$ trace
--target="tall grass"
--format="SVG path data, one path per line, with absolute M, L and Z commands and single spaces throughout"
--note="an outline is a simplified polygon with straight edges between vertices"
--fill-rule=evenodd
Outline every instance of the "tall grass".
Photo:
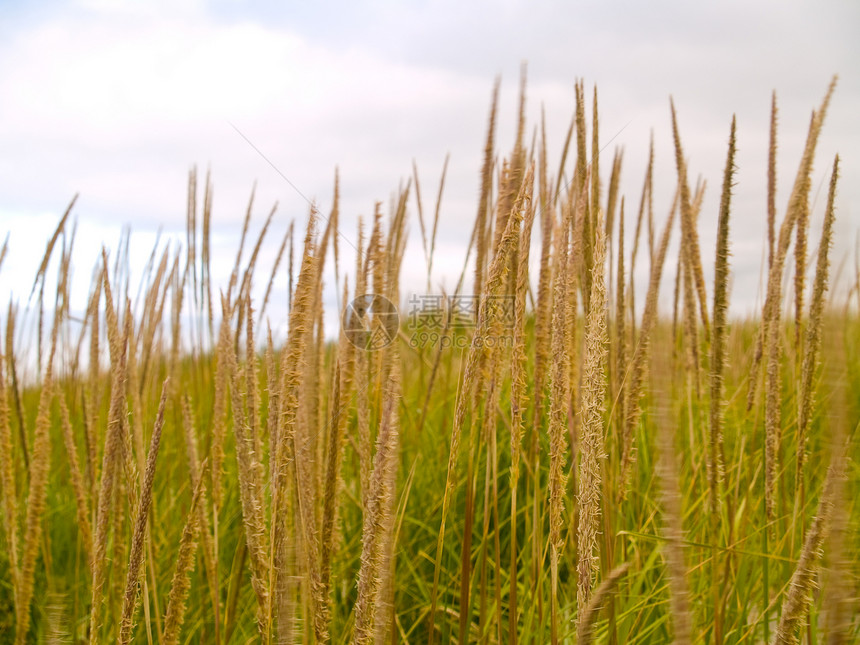
M 403 308 L 411 295 L 400 285 L 414 191 L 429 292 L 449 160 L 443 166 L 432 221 L 424 213 L 417 164 L 392 199 L 388 216 L 377 202 L 367 232 L 359 219 L 354 269 L 343 270 L 339 174 L 327 218 L 313 204 L 305 222 L 285 222 L 272 210 L 256 234 L 252 191 L 228 285 L 212 283 L 212 185 L 189 174 L 184 245 L 155 244 L 137 294 L 130 293 L 129 239 L 98 257 L 84 314 L 71 309 L 74 199 L 49 238 L 26 305 L 8 303 L 0 367 L 0 476 L 4 549 L 0 555 L 0 640 L 13 642 L 308 643 L 650 643 L 853 642 L 860 638 L 857 598 L 860 522 L 857 470 L 860 326 L 857 309 L 830 288 L 830 247 L 838 221 L 838 159 L 834 162 L 812 284 L 806 288 L 809 234 L 818 215 L 810 204 L 812 168 L 833 85 L 815 112 L 785 214 L 777 222 L 776 181 L 777 102 L 773 95 L 767 175 L 767 292 L 760 316 L 744 321 L 730 318 L 731 253 L 733 209 L 737 128 L 732 118 L 718 212 L 703 209 L 704 182 L 692 187 L 675 104 L 670 104 L 675 171 L 672 180 L 657 175 L 653 137 L 640 196 L 621 194 L 623 160 L 638 151 L 602 154 L 596 87 L 587 114 L 585 83 L 575 83 L 575 109 L 557 160 L 549 159 L 545 122 L 528 148 L 524 69 L 512 150 L 498 151 L 499 81 L 493 89 L 475 222 L 462 277 L 437 310 L 421 310 L 391 331 L 368 301 L 378 295 Z M 672 236 L 680 240 L 676 279 L 677 329 L 658 305 Z M 323 283 L 333 268 L 345 324 L 336 338 L 326 337 Z M 285 342 L 278 346 L 269 302 L 288 301 Z M 280 230 L 273 267 L 260 267 L 268 235 Z M 675 190 L 672 203 L 660 204 L 654 185 L 664 180 Z M 645 266 L 649 275 L 644 295 L 633 276 Z M 471 317 L 459 309 L 464 295 L 476 297 Z M 713 251 L 702 246 L 707 226 L 717 233 Z M 293 259 L 293 240 L 305 226 L 301 255 Z M 638 204 L 635 225 L 625 221 L 625 204 Z M 713 285 L 705 284 L 707 258 L 714 257 Z M 435 332 L 437 344 L 417 342 L 422 330 Z M 287 294 L 278 291 L 286 253 Z M 257 301 L 254 286 L 262 271 L 264 295 Z M 45 292 L 56 267 L 57 296 Z M 794 297 L 782 291 L 791 276 Z

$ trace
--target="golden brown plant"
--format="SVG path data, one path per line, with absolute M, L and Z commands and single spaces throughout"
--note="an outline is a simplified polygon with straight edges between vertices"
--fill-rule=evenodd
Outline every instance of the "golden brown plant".
M 666 541 L 664 549 L 669 583 L 670 609 L 673 631 L 673 643 L 684 645 L 692 643 L 692 614 L 690 592 L 686 579 L 687 569 L 684 561 L 683 546 L 684 536 L 682 522 L 682 507 L 681 486 L 675 449 L 676 424 L 672 421 L 668 392 L 667 372 L 665 359 L 655 357 L 654 374 L 654 387 L 658 457 L 657 468 L 659 479 L 663 519 L 662 533 Z
M 89 513 L 89 500 L 88 493 L 80 467 L 75 439 L 68 408 L 65 397 L 57 386 L 55 395 L 59 402 L 64 444 L 69 462 L 70 476 L 76 504 L 76 516 L 80 536 L 84 546 L 84 552 L 87 558 L 87 564 L 90 564 L 92 553 L 92 532 Z
M 733 116 L 729 144 L 729 148 L 724 173 L 718 223 L 715 269 L 713 319 L 713 335 L 711 349 L 710 418 L 710 432 L 708 442 L 708 474 L 711 511 L 716 514 L 724 474 L 723 453 L 723 374 L 726 358 L 725 338 L 727 332 L 728 288 L 729 223 L 733 174 L 735 169 L 734 160 L 735 150 L 736 122 Z
M 796 499 L 802 499 L 808 430 L 813 411 L 813 381 L 819 356 L 822 334 L 825 297 L 828 287 L 829 261 L 829 251 L 832 244 L 833 226 L 835 218 L 835 195 L 839 169 L 839 156 L 834 159 L 819 250 L 808 326 L 802 361 L 798 410 L 796 466 Z
M 170 589 L 164 623 L 164 629 L 161 640 L 164 645 L 176 645 L 179 641 L 180 634 L 186 611 L 186 602 L 190 589 L 190 574 L 194 567 L 194 559 L 197 546 L 197 537 L 200 530 L 200 519 L 206 515 L 198 512 L 205 487 L 203 478 L 198 471 L 197 481 L 182 534 Z M 204 470 L 208 464 L 204 463 L 202 467 Z M 218 624 L 218 620 L 216 615 L 216 629 Z
M 602 480 L 601 461 L 605 458 L 604 437 L 604 423 L 607 349 L 605 264 L 606 254 L 605 231 L 602 220 L 602 213 L 598 210 L 595 221 L 595 233 L 590 304 L 585 335 L 585 350 L 581 388 L 582 394 L 582 430 L 579 445 L 578 496 L 577 500 L 579 514 L 577 548 L 578 552 L 577 605 L 584 608 L 588 603 L 592 590 L 594 578 L 599 567 L 599 558 L 596 554 L 600 515 Z
M 18 515 L 17 492 L 13 459 L 13 449 L 7 391 L 3 366 L 4 359 L 0 356 L 0 473 L 3 495 L 4 529 L 13 593 L 17 607 L 17 597 L 20 581 L 20 575 L 18 555 Z
M 640 402 L 643 392 L 643 386 L 646 375 L 646 368 L 649 352 L 650 336 L 657 319 L 657 300 L 661 278 L 677 204 L 677 194 L 664 229 L 656 256 L 652 265 L 640 331 L 631 361 L 631 376 L 626 405 L 627 417 L 623 428 L 619 497 L 625 497 L 630 483 L 632 467 L 635 456 L 635 434 L 641 414 Z
M 709 337 L 709 318 L 707 312 L 707 303 L 698 236 L 696 225 L 695 208 L 690 194 L 686 163 L 683 154 L 674 103 L 670 100 L 678 177 L 680 194 L 681 223 L 682 237 L 682 249 L 695 286 L 705 337 Z
M 565 217 L 555 234 L 554 290 L 552 332 L 552 353 L 555 358 L 551 372 L 550 390 L 549 453 L 548 501 L 549 507 L 549 540 L 551 575 L 551 637 L 554 645 L 558 642 L 558 568 L 559 554 L 563 547 L 561 531 L 565 489 L 567 478 L 565 466 L 567 451 L 566 435 L 569 400 L 569 366 L 567 362 L 568 328 L 566 299 L 569 264 L 569 228 Z
M 514 341 L 512 362 L 511 391 L 511 484 L 511 528 L 510 567 L 512 581 L 510 594 L 509 639 L 512 645 L 516 644 L 517 620 L 516 573 L 517 569 L 517 491 L 522 447 L 527 385 L 526 374 L 525 304 L 528 281 L 528 264 L 530 252 L 531 234 L 535 216 L 535 205 L 530 199 L 523 205 L 527 208 L 519 243 L 519 250 L 516 277 L 516 287 L 514 309 Z M 534 164 L 528 168 L 527 180 L 533 180 Z
M 16 603 L 16 620 L 15 643 L 19 645 L 24 644 L 30 625 L 30 615 L 34 584 L 36 560 L 43 532 L 42 517 L 46 507 L 47 488 L 51 457 L 51 407 L 53 396 L 53 366 L 59 329 L 61 322 L 61 311 L 57 309 L 52 329 L 50 349 L 44 375 L 36 420 L 30 465 L 29 488 L 25 510 L 25 520 L 17 591 L 15 595 Z
M 577 645 L 587 645 L 593 641 L 593 626 L 602 605 L 615 590 L 619 582 L 630 568 L 630 562 L 625 562 L 612 570 L 594 591 L 585 607 L 581 610 L 577 620 Z
M 148 453 L 139 503 L 137 510 L 131 548 L 118 642 L 124 645 L 131 642 L 133 627 L 134 614 L 137 604 L 144 544 L 145 534 L 152 498 L 152 492 L 154 481 L 156 464 L 164 421 L 164 411 L 168 390 L 166 381 L 162 387 L 162 394 Z
M 431 594 L 430 611 L 428 615 L 429 641 L 431 645 L 435 637 L 435 618 L 442 553 L 447 517 L 454 485 L 454 477 L 459 456 L 459 447 L 462 430 L 465 424 L 466 408 L 471 400 L 472 389 L 484 352 L 484 340 L 493 322 L 490 312 L 494 309 L 489 304 L 500 294 L 507 281 L 507 270 L 510 256 L 516 243 L 522 214 L 521 209 L 515 206 L 510 216 L 498 250 L 491 263 L 485 296 L 481 302 L 475 334 L 467 356 L 463 374 L 462 385 L 457 396 L 448 462 L 445 489 L 443 495 L 441 524 L 437 540 L 434 579 Z M 516 202 L 521 203 L 525 198 L 525 181 Z
M 395 492 L 391 490 L 390 473 L 395 464 L 397 444 L 397 421 L 394 409 L 398 402 L 399 376 L 394 369 L 387 384 L 382 418 L 376 444 L 376 450 L 363 521 L 361 563 L 358 579 L 358 590 L 355 610 L 354 642 L 358 644 L 369 643 L 373 633 L 373 627 L 377 609 L 376 601 L 379 584 L 381 559 L 385 546 L 382 542 L 387 505 L 384 500 Z

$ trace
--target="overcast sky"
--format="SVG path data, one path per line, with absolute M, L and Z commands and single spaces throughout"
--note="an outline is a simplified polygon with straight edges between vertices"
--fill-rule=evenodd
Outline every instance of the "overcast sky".
M 820 229 L 832 156 L 842 155 L 836 261 L 852 253 L 860 221 L 860 4 L 853 2 L 606 3 L 602 2 L 327 2 L 299 3 L 189 0 L 130 3 L 108 0 L 26 3 L 0 2 L 0 237 L 10 232 L 10 253 L 0 273 L 0 302 L 26 298 L 47 238 L 72 196 L 78 192 L 75 295 L 82 299 L 101 244 L 115 250 L 122 224 L 133 227 L 132 262 L 144 263 L 159 229 L 180 239 L 184 233 L 187 172 L 192 165 L 211 170 L 214 186 L 214 280 L 223 282 L 229 272 L 252 184 L 257 181 L 254 235 L 275 202 L 280 203 L 261 266 L 271 262 L 291 218 L 303 227 L 311 199 L 327 214 L 331 206 L 334 168 L 341 170 L 344 264 L 351 269 L 349 241 L 355 238 L 356 215 L 371 216 L 375 200 L 388 204 L 394 190 L 410 176 L 413 158 L 419 167 L 426 210 L 430 211 L 445 155 L 451 154 L 432 283 L 452 287 L 461 268 L 476 207 L 483 142 L 493 80 L 502 77 L 499 151 L 508 154 L 514 134 L 520 62 L 528 61 L 528 115 L 533 129 L 544 105 L 551 158 L 557 160 L 573 107 L 575 79 L 599 88 L 603 176 L 606 181 L 614 147 L 624 147 L 622 182 L 630 216 L 638 203 L 652 129 L 657 142 L 655 215 L 662 226 L 675 184 L 668 96 L 674 96 L 692 181 L 700 174 L 709 182 L 700 225 L 706 277 L 711 275 L 719 189 L 732 113 L 738 117 L 737 189 L 732 218 L 733 314 L 750 315 L 760 300 L 760 265 L 764 239 L 767 137 L 771 90 L 777 91 L 780 109 L 778 205 L 782 217 L 812 110 L 818 106 L 833 73 L 841 76 L 815 160 L 813 235 Z M 411 200 L 410 247 L 402 277 L 404 293 L 424 290 L 426 275 L 415 206 Z M 275 296 L 284 301 L 287 279 L 282 270 Z M 336 308 L 331 287 L 327 307 Z

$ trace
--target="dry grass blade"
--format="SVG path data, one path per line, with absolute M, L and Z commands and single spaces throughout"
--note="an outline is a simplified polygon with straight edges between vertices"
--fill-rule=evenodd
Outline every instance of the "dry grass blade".
M 282 259 L 287 243 L 291 239 L 293 228 L 292 221 L 290 226 L 287 230 L 283 238 L 275 259 L 267 286 L 258 318 L 258 328 L 262 323 L 276 275 Z
M 487 260 L 487 253 L 486 234 L 488 226 L 488 205 L 491 197 L 495 131 L 500 81 L 497 79 L 494 85 L 485 146 L 483 164 L 481 174 L 481 185 L 476 224 L 477 251 L 474 286 L 474 296 L 480 296 L 483 292 L 484 273 Z M 431 642 L 433 637 L 431 633 Z
M 57 388 L 55 395 L 59 402 L 64 444 L 69 462 L 70 476 L 75 497 L 78 529 L 87 559 L 87 564 L 90 564 L 92 556 L 92 532 L 90 520 L 90 508 L 87 490 L 81 470 L 68 407 L 63 393 Z
M 593 626 L 597 616 L 604 602 L 613 592 L 620 581 L 630 568 L 630 562 L 625 562 L 612 570 L 595 590 L 588 603 L 580 613 L 577 623 L 577 645 L 587 645 L 593 641 Z
M 109 343 L 112 349 L 112 372 L 111 395 L 98 496 L 96 529 L 94 534 L 92 566 L 92 597 L 89 632 L 91 645 L 100 642 L 101 632 L 102 609 L 105 599 L 104 587 L 106 575 L 106 566 L 107 538 L 110 527 L 112 507 L 117 474 L 117 470 L 121 467 L 123 424 L 125 416 L 126 366 L 126 350 L 128 343 L 127 326 L 124 335 L 120 339 L 117 326 L 112 294 L 108 277 L 107 258 L 103 253 L 104 267 L 103 273 L 109 334 Z
M 781 431 L 780 329 L 781 277 L 793 229 L 808 212 L 808 197 L 811 184 L 810 178 L 816 144 L 834 85 L 831 84 L 820 111 L 813 114 L 801 164 L 796 177 L 787 213 L 781 226 L 775 259 L 769 274 L 768 287 L 763 314 L 763 353 L 766 359 L 765 380 L 765 501 L 770 537 L 775 539 L 776 533 L 775 523 L 777 506 L 778 465 L 779 447 Z
M 772 267 L 774 254 L 776 207 L 776 163 L 777 141 L 777 129 L 778 111 L 775 90 L 772 96 L 769 136 L 768 159 L 767 186 L 768 193 L 767 200 L 767 229 L 768 251 L 768 268 Z
M 314 632 L 318 640 L 325 641 L 328 637 L 328 605 L 323 595 L 323 588 L 319 570 L 318 539 L 316 532 L 316 522 L 305 465 L 297 447 L 296 432 L 300 417 L 300 394 L 302 390 L 302 361 L 309 343 L 308 336 L 312 334 L 314 308 L 317 292 L 320 250 L 315 243 L 317 215 L 314 207 L 310 215 L 304 245 L 302 264 L 290 314 L 289 333 L 281 364 L 280 405 L 275 460 L 274 483 L 272 498 L 271 547 L 269 553 L 269 572 L 274 578 L 270 585 L 278 594 L 284 587 L 278 582 L 284 568 L 275 565 L 286 557 L 287 505 L 288 481 L 294 481 L 297 487 L 298 512 L 302 535 L 306 574 L 309 579 Z M 282 598 L 275 598 L 274 608 L 284 607 L 289 604 Z
M 212 496 L 216 511 L 221 508 L 222 502 L 224 450 L 226 435 L 226 430 L 228 403 L 228 390 L 230 375 L 230 354 L 232 350 L 232 336 L 231 329 L 232 309 L 228 306 L 222 306 L 222 316 L 219 332 L 218 342 L 215 351 L 215 386 L 212 417 L 212 435 L 210 447 Z
M 337 364 L 335 372 L 328 425 L 329 432 L 327 465 L 326 469 L 322 528 L 321 537 L 321 576 L 324 587 L 324 596 L 327 600 L 330 586 L 330 570 L 338 516 L 338 506 L 341 482 L 341 465 L 343 454 L 343 444 L 347 421 L 349 417 L 348 405 L 352 398 L 355 363 L 353 345 L 345 340 L 341 340 Z
M 648 218 L 647 224 L 648 230 L 648 239 L 649 261 L 653 260 L 653 249 L 652 210 L 653 202 L 651 192 L 651 186 L 653 175 L 654 151 L 653 130 L 651 134 L 649 159 L 641 195 L 634 236 L 630 267 L 631 281 L 631 286 L 629 290 L 631 301 L 631 311 L 635 311 L 633 304 L 633 297 L 634 293 L 633 284 L 633 279 L 638 253 L 639 243 L 643 220 L 646 214 L 646 208 L 647 206 Z
M 629 350 L 629 342 L 626 323 L 627 300 L 624 257 L 625 253 L 625 202 L 622 196 L 619 215 L 618 250 L 615 302 L 615 341 L 616 347 L 613 365 L 614 371 L 611 393 L 617 423 L 618 427 L 622 427 L 625 416 L 624 405 L 626 401 L 623 394 L 626 381 L 626 373 Z
M 355 610 L 355 621 L 353 642 L 359 645 L 371 642 L 377 606 L 375 602 L 378 590 L 382 555 L 384 547 L 382 543 L 387 508 L 386 499 L 394 493 L 390 488 L 390 471 L 394 466 L 398 434 L 396 417 L 394 412 L 398 399 L 398 377 L 396 370 L 392 373 L 386 388 L 382 419 L 376 445 L 376 450 L 367 501 L 367 507 L 363 518 L 361 562 L 358 578 L 358 589 Z
M 809 196 L 812 185 L 810 171 L 804 178 L 801 187 L 799 198 L 796 203 L 798 208 L 795 242 L 795 261 L 794 282 L 795 304 L 795 346 L 799 349 L 801 340 L 806 276 L 807 244 L 810 213 Z M 820 128 L 827 110 L 831 96 L 835 88 L 836 78 L 833 78 L 818 113 L 813 115 L 813 121 L 818 121 L 818 127 Z
M 423 212 L 423 205 L 421 200 L 420 185 L 417 164 L 414 158 L 412 162 L 413 170 L 413 176 L 415 184 L 415 193 L 422 243 L 425 259 L 429 263 L 429 252 L 426 229 Z
M 569 341 L 567 314 L 567 285 L 570 269 L 569 256 L 569 231 L 568 218 L 564 217 L 555 234 L 555 253 L 554 270 L 555 276 L 552 325 L 552 352 L 554 357 L 550 385 L 549 452 L 548 502 L 549 506 L 549 539 L 552 595 L 551 600 L 551 638 L 554 645 L 558 642 L 558 602 L 557 598 L 559 553 L 563 547 L 561 532 L 565 488 L 567 479 L 565 465 L 568 446 L 566 436 L 569 401 L 569 368 L 566 351 Z
M 724 174 L 718 224 L 715 269 L 713 319 L 713 335 L 711 349 L 710 422 L 710 432 L 708 444 L 708 472 L 711 510 L 716 513 L 723 475 L 723 436 L 722 432 L 723 420 L 723 372 L 726 360 L 725 345 L 728 305 L 728 265 L 729 245 L 728 238 L 735 151 L 736 122 L 733 117 L 731 128 L 729 147 Z
M 427 277 L 428 283 L 428 293 L 432 274 L 433 258 L 434 256 L 438 225 L 440 215 L 442 199 L 450 154 L 447 154 L 443 165 L 439 186 L 434 214 L 433 225 L 430 238 L 430 244 L 428 260 L 428 273 Z
M 64 230 L 67 219 L 79 195 L 75 194 L 59 222 L 52 236 L 46 245 L 46 249 L 37 272 L 28 300 L 30 300 L 35 292 L 36 287 L 40 280 L 44 281 L 45 274 L 55 245 L 60 235 Z
M 655 365 L 653 371 L 658 455 L 658 470 L 663 519 L 662 532 L 665 538 L 665 557 L 669 583 L 670 607 L 673 631 L 673 644 L 688 645 L 692 642 L 692 615 L 690 591 L 686 578 L 687 572 L 683 553 L 682 494 L 675 448 L 676 423 L 672 420 L 668 390 L 668 367 L 664 358 L 655 357 Z
M 793 185 L 786 213 L 780 227 L 772 263 L 769 269 L 766 295 L 762 313 L 762 323 L 750 373 L 750 382 L 747 400 L 747 409 L 751 409 L 754 403 L 761 361 L 773 351 L 770 335 L 771 327 L 779 327 L 780 305 L 782 298 L 782 275 L 794 227 L 803 212 L 808 211 L 808 199 L 811 186 L 811 175 L 816 147 L 836 81 L 834 77 L 818 111 L 813 112 L 801 161 Z M 765 375 L 765 388 L 768 381 L 767 372 L 770 368 L 766 364 Z
M 804 468 L 806 457 L 806 447 L 809 427 L 813 411 L 813 382 L 820 351 L 825 298 L 828 287 L 829 265 L 829 251 L 832 244 L 833 228 L 835 217 L 835 197 L 839 168 L 839 157 L 834 158 L 824 222 L 819 248 L 812 300 L 810 308 L 810 316 L 802 362 L 798 410 L 796 469 L 796 499 L 801 499 L 803 494 Z
M 164 628 L 161 640 L 162 645 L 177 645 L 186 611 L 186 602 L 190 588 L 190 574 L 194 566 L 194 558 L 197 546 L 197 539 L 200 529 L 200 517 L 206 515 L 198 513 L 199 503 L 204 494 L 205 486 L 203 477 L 198 474 L 197 481 L 181 538 L 168 600 L 164 623 Z M 202 465 L 204 471 L 208 462 Z
M 837 455 L 842 448 L 841 443 L 834 443 L 834 454 L 825 481 L 823 490 L 816 515 L 807 533 L 797 565 L 789 583 L 788 591 L 783 604 L 781 616 L 773 642 L 777 645 L 795 645 L 800 642 L 797 633 L 812 599 L 812 595 L 816 585 L 816 578 L 820 562 L 821 550 L 829 528 L 830 517 L 833 512 L 833 495 L 837 478 L 844 477 L 844 468 L 843 459 Z
M 262 465 L 259 460 L 259 454 L 254 451 L 254 434 L 245 404 L 242 400 L 240 372 L 232 347 L 228 352 L 229 370 L 231 381 L 230 391 L 233 415 L 233 429 L 235 434 L 239 487 L 242 515 L 251 566 L 252 584 L 259 604 L 262 628 L 262 615 L 268 605 L 268 551 L 265 529 L 264 511 L 262 502 L 263 488 Z M 247 409 L 253 407 L 253 401 L 247 400 Z
M 535 216 L 535 205 L 529 201 L 519 244 L 514 311 L 514 344 L 512 361 L 511 408 L 512 425 L 511 432 L 511 526 L 510 569 L 511 573 L 509 623 L 509 641 L 513 645 L 517 642 L 517 537 L 517 492 L 523 437 L 525 398 L 527 388 L 526 377 L 525 303 L 528 280 L 528 266 L 532 228 Z M 533 177 L 534 168 L 533 163 L 529 170 L 529 177 Z
M 7 232 L 2 248 L 0 248 L 0 269 L 2 269 L 3 262 L 5 259 L 8 249 L 9 240 L 11 233 Z
M 2 356 L 0 358 L 0 479 L 3 495 L 4 529 L 13 594 L 17 598 L 20 581 L 20 573 L 18 555 L 18 509 L 13 447 L 11 433 L 10 418 Z
M 143 550 L 147 523 L 151 504 L 156 464 L 164 422 L 164 413 L 168 389 L 168 380 L 162 385 L 162 394 L 147 457 L 141 494 L 138 506 L 133 535 L 122 612 L 118 642 L 124 645 L 131 642 L 135 609 L 138 601 L 138 591 L 144 554 Z
M 202 502 L 196 506 L 199 529 L 203 539 L 203 554 L 204 564 L 209 585 L 215 623 L 215 643 L 221 643 L 220 632 L 221 614 L 219 586 L 218 560 L 216 553 L 216 540 L 213 536 L 207 508 L 208 504 L 205 485 L 205 475 L 210 462 L 207 458 L 202 465 L 200 461 L 194 420 L 189 400 L 186 395 L 182 400 L 182 416 L 191 485 L 196 492 L 199 487 Z M 168 625 L 166 614 L 165 621 L 165 633 Z
M 251 192 L 244 220 L 238 249 L 227 292 L 228 298 L 232 298 L 233 294 L 233 290 L 236 285 L 239 278 L 239 270 L 244 249 L 244 245 L 249 227 L 251 214 L 256 190 L 256 181 Z M 190 263 L 193 265 L 193 261 Z
M 582 379 L 582 428 L 579 446 L 580 459 L 577 482 L 579 515 L 577 548 L 578 554 L 577 605 L 584 608 L 588 603 L 599 564 L 597 552 L 597 536 L 599 529 L 602 482 L 601 461 L 605 458 L 604 437 L 604 421 L 607 349 L 605 260 L 606 250 L 605 230 L 602 225 L 602 213 L 598 210 L 595 221 L 594 264 L 592 271 L 592 289 L 585 338 L 585 352 Z
M 39 399 L 30 465 L 29 489 L 25 510 L 25 521 L 21 554 L 19 583 L 16 595 L 16 620 L 15 641 L 16 645 L 22 645 L 25 641 L 30 625 L 30 615 L 34 586 L 36 560 L 42 538 L 42 516 L 46 508 L 47 488 L 51 457 L 51 407 L 53 396 L 53 365 L 61 319 L 61 312 L 57 308 L 51 335 L 51 345 Z
M 467 356 L 461 388 L 457 395 L 448 460 L 445 489 L 443 494 L 442 515 L 437 542 L 433 584 L 431 594 L 430 611 L 428 615 L 429 644 L 432 645 L 435 635 L 435 619 L 438 589 L 447 517 L 455 482 L 454 477 L 459 457 L 459 447 L 462 431 L 465 424 L 466 410 L 471 400 L 472 389 L 485 350 L 483 341 L 494 321 L 490 315 L 491 307 L 487 304 L 500 294 L 507 281 L 507 270 L 513 249 L 516 244 L 522 214 L 521 209 L 515 206 L 510 216 L 498 250 L 491 264 L 486 291 L 479 310 L 477 328 Z M 521 204 L 524 196 L 525 181 L 516 201 Z
M 700 251 L 696 226 L 695 210 L 689 189 L 686 163 L 683 154 L 674 104 L 670 101 L 672 115 L 673 133 L 675 144 L 676 160 L 679 182 L 683 247 L 688 259 L 688 265 L 692 273 L 699 305 L 702 323 L 706 338 L 710 336 L 709 325 L 709 318 L 707 312 L 707 303 Z
M 29 451 L 20 392 L 18 382 L 16 365 L 14 340 L 17 309 L 10 300 L 7 311 L 5 338 L 5 356 L 6 366 L 10 380 L 11 393 L 18 430 L 18 436 L 25 469 L 29 470 Z
M 663 232 L 657 254 L 652 264 L 646 301 L 640 332 L 631 362 L 631 377 L 626 406 L 627 414 L 622 437 L 621 480 L 619 490 L 619 497 L 626 496 L 630 480 L 633 462 L 635 457 L 634 446 L 635 433 L 641 414 L 640 402 L 643 392 L 650 341 L 650 336 L 657 319 L 658 295 L 662 273 L 677 205 L 677 199 L 673 206 Z

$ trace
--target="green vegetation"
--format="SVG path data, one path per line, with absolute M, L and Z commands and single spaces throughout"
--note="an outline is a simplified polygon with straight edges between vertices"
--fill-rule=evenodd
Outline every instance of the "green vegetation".
M 139 293 L 131 300 L 123 251 L 99 258 L 84 319 L 71 321 L 68 298 L 74 235 L 68 224 L 73 201 L 49 242 L 32 290 L 39 324 L 21 334 L 19 310 L 9 304 L 0 369 L 0 482 L 3 506 L 0 563 L 0 638 L 3 642 L 412 643 L 852 643 L 860 639 L 860 470 L 860 323 L 853 298 L 860 297 L 860 273 L 847 302 L 827 299 L 839 159 L 834 160 L 821 240 L 809 241 L 811 169 L 833 86 L 815 112 L 786 212 L 780 216 L 775 205 L 776 98 L 773 103 L 769 176 L 767 295 L 759 319 L 733 323 L 728 319 L 735 122 L 727 128 L 728 147 L 719 213 L 701 212 L 702 188 L 691 189 L 679 124 L 672 106 L 678 189 L 667 218 L 660 223 L 653 210 L 653 147 L 635 219 L 619 193 L 620 153 L 613 161 L 605 192 L 598 165 L 597 91 L 589 125 L 584 84 L 576 85 L 577 106 L 560 163 L 547 162 L 545 130 L 527 149 L 524 80 L 514 149 L 499 163 L 495 143 L 498 84 L 494 90 L 474 229 L 457 291 L 437 300 L 443 311 L 424 310 L 373 352 L 355 345 L 356 335 L 325 339 L 321 273 L 328 260 L 348 281 L 342 296 L 347 328 L 385 331 L 381 314 L 346 304 L 365 292 L 405 303 L 399 284 L 410 201 L 415 198 L 429 275 L 432 266 L 442 187 L 432 222 L 425 222 L 416 170 L 385 219 L 379 207 L 366 227 L 359 221 L 356 265 L 350 272 L 339 266 L 339 185 L 328 217 L 311 210 L 296 267 L 289 252 L 290 310 L 287 343 L 275 348 L 263 314 L 294 227 L 283 240 L 262 303 L 250 298 L 271 215 L 248 256 L 249 208 L 229 285 L 210 283 L 211 188 L 207 177 L 201 213 L 196 173 L 190 174 L 186 248 L 154 250 Z M 668 287 L 669 238 L 680 227 L 674 317 L 657 311 L 658 291 Z M 21 383 L 22 338 L 33 338 L 40 370 L 37 383 Z M 46 273 L 58 266 L 57 297 L 44 312 Z M 631 270 L 650 265 L 647 293 L 636 293 Z M 702 248 L 697 231 L 716 225 L 717 248 Z M 473 315 L 454 310 L 467 292 L 481 299 Z M 715 285 L 705 285 L 703 265 L 714 261 Z

